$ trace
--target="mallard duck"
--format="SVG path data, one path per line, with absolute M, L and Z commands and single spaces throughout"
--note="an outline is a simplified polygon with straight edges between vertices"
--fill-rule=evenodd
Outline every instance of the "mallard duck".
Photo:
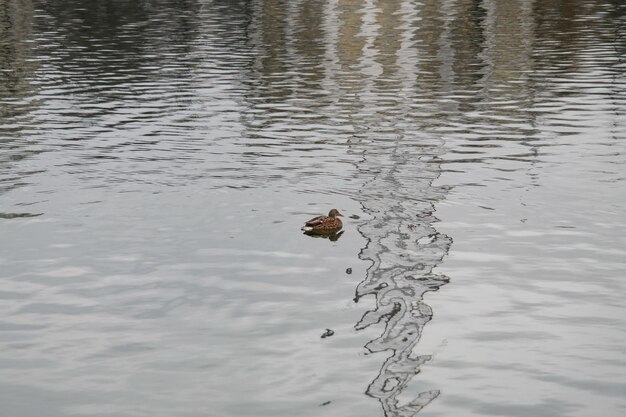
M 306 232 L 330 233 L 334 233 L 338 231 L 342 228 L 342 221 L 338 217 L 344 216 L 336 209 L 332 209 L 327 216 L 318 216 L 313 218 L 306 222 L 304 226 L 300 229 Z

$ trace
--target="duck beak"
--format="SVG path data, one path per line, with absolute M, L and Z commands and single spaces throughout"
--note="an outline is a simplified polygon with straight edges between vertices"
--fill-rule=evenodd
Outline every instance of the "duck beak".
M 336 216 L 344 217 L 343 214 L 342 215 L 339 211 Z

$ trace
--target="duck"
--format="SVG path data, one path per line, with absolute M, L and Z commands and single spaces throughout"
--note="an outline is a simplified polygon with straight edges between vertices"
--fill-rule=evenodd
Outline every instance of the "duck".
M 343 226 L 341 219 L 338 218 L 343 216 L 338 210 L 333 208 L 329 211 L 328 216 L 318 216 L 311 219 L 307 221 L 301 229 L 306 232 L 313 233 L 335 233 L 340 230 Z

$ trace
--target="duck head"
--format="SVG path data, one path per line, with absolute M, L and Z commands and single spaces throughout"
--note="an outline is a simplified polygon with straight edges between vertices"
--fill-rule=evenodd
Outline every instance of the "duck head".
M 328 215 L 328 217 L 333 217 L 331 218 L 338 217 L 343 217 L 343 216 L 338 210 L 333 208 L 334 209 L 331 209 Z

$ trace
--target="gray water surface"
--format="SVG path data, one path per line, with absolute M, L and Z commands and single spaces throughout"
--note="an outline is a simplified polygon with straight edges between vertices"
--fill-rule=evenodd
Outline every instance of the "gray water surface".
M 626 19 L 623 1 L 525 0 L 497 1 L 216 0 L 80 1 L 0 0 L 0 417 L 130 417 L 457 416 L 626 416 Z M 335 207 L 344 213 L 344 233 L 335 240 L 305 236 L 298 229 L 305 220 Z

